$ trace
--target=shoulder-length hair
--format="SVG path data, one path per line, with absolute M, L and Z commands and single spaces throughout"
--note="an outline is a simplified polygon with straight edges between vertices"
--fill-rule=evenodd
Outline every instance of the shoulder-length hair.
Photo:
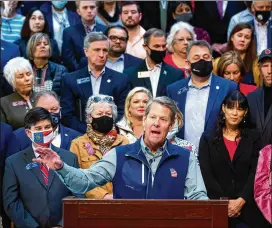
M 41 40 L 43 38 L 45 38 L 49 45 L 49 54 L 48 59 L 50 59 L 52 55 L 52 49 L 50 39 L 48 35 L 44 33 L 35 33 L 37 34 L 33 34 L 28 41 L 26 49 L 26 54 L 29 60 L 34 60 L 34 53 L 38 44 Z
M 257 55 L 256 50 L 256 44 L 254 36 L 254 29 L 250 24 L 246 23 L 239 23 L 233 28 L 230 34 L 229 39 L 227 45 L 227 51 L 234 50 L 233 42 L 231 41 L 231 37 L 236 33 L 244 29 L 250 29 L 251 31 L 251 40 L 249 45 L 246 51 L 246 54 L 244 60 L 243 59 L 246 69 L 247 72 L 252 70 L 253 63 L 256 58 Z
M 236 139 L 240 138 L 247 137 L 249 127 L 250 128 L 251 127 L 250 122 L 250 118 L 249 107 L 247 99 L 244 94 L 237 90 L 236 90 L 227 95 L 223 102 L 222 102 L 220 114 L 218 120 L 217 118 L 216 126 L 216 130 L 215 134 L 214 141 L 217 142 L 223 138 L 223 130 L 225 129 L 226 125 L 225 115 L 222 109 L 223 106 L 227 108 L 231 108 L 237 105 L 238 103 L 238 107 L 242 109 L 243 110 L 247 110 L 247 112 L 244 118 L 239 124 L 238 128 L 240 131 L 239 135 L 236 136 Z
M 216 72 L 218 76 L 223 77 L 224 77 L 224 72 L 227 66 L 231 65 L 232 64 L 236 64 L 239 69 L 241 77 L 240 76 L 240 81 L 242 81 L 244 77 L 246 72 L 246 68 L 244 63 L 240 55 L 235 51 L 229 51 L 227 52 L 226 52 L 221 56 L 217 66 L 217 72 Z
M 34 7 L 35 8 L 31 8 L 31 9 L 27 15 L 24 22 L 21 32 L 21 38 L 24 40 L 28 40 L 30 38 L 31 34 L 30 25 L 29 27 L 29 22 L 32 16 L 35 11 L 40 11 L 43 15 L 45 23 L 44 26 L 43 31 L 42 29 L 41 33 L 45 33 L 49 35 L 51 37 L 49 29 L 49 26 L 45 16 L 43 12 L 39 9 Z

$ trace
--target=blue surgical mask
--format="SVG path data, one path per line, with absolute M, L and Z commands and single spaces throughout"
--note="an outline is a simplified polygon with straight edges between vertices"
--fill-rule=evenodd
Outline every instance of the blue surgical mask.
M 64 8 L 68 1 L 52 1 L 52 3 L 57 9 L 61 9 Z

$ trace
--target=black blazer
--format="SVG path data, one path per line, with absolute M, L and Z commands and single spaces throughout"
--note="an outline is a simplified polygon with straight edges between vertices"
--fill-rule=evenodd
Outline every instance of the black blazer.
M 271 141 L 272 139 L 272 107 L 271 105 L 265 119 L 264 114 L 264 92 L 263 88 L 259 88 L 247 96 L 248 101 L 250 110 L 251 121 L 255 126 L 260 133 L 261 133 L 262 139 L 262 145 L 263 147 L 267 145 L 272 143 Z
M 256 224 L 252 227 L 258 227 L 259 220 L 256 218 L 261 218 L 261 214 L 258 210 L 253 197 L 253 191 L 256 168 L 258 160 L 258 153 L 261 149 L 261 138 L 257 131 L 253 130 L 248 130 L 248 134 L 247 137 L 243 137 L 239 143 L 232 161 L 231 161 L 223 139 L 216 142 L 214 140 L 214 136 L 204 132 L 201 138 L 199 148 L 199 161 L 201 170 L 209 198 L 212 199 L 218 199 L 221 197 L 227 197 L 231 199 L 235 199 L 242 197 L 246 202 L 242 210 L 242 217 L 244 221 L 251 225 Z M 254 223 L 258 221 L 258 223 Z
M 176 69 L 169 65 L 165 63 L 162 63 L 160 75 L 157 89 L 156 94 L 156 96 L 166 96 L 166 87 L 171 84 L 181 79 L 184 79 L 184 74 L 182 70 Z M 138 72 L 141 72 L 148 71 L 145 60 L 144 60 L 138 65 L 124 70 L 124 73 L 129 76 L 129 79 L 131 88 L 140 87 L 144 87 L 148 89 L 152 94 L 152 88 L 150 78 L 138 78 Z

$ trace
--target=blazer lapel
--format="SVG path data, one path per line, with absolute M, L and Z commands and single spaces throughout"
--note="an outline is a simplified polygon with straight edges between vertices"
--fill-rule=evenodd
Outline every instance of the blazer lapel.
M 270 121 L 272 117 L 272 107 L 271 105 L 266 116 L 264 124 L 264 130 L 265 132 L 265 128 L 269 125 L 267 124 L 271 124 L 271 121 Z
M 101 83 L 99 91 L 100 94 L 110 94 L 112 91 L 112 85 L 113 81 L 112 76 L 108 71 L 108 70 L 105 66 L 105 72 L 102 76 Z
M 146 78 L 138 78 L 138 74 L 136 72 L 136 76 L 137 80 L 141 81 L 144 85 L 145 88 L 149 89 L 152 94 L 152 88 L 151 84 L 150 77 Z M 137 72 L 149 71 L 148 70 L 146 65 L 146 61 L 143 61 L 143 62 L 139 67 Z
M 32 167 L 29 171 L 33 173 L 39 181 L 42 186 L 46 189 L 47 189 L 47 187 L 43 178 L 42 175 L 41 171 L 39 166 L 37 167 L 33 168 Z M 32 144 L 25 153 L 25 157 L 24 158 L 26 162 L 26 164 L 32 163 L 33 162 L 32 159 L 35 158 L 34 152 L 32 148 Z
M 265 122 L 264 117 L 264 98 L 263 89 L 260 89 L 259 91 L 259 95 L 257 95 L 255 96 L 256 100 L 254 101 L 256 101 L 257 111 L 259 118 L 259 120 L 262 126 L 263 129 L 264 125 L 264 120 Z
M 233 172 L 235 173 L 235 172 L 231 159 L 230 161 L 230 157 L 226 147 L 223 139 L 220 139 L 216 147 L 217 149 L 218 154 L 220 154 L 224 159 L 230 167 Z
M 50 190 L 50 188 L 55 177 L 55 172 L 53 170 L 49 169 L 48 184 L 47 189 Z M 60 150 L 60 149 L 56 147 L 51 144 L 51 149 L 55 151 L 55 152 L 59 154 Z
M 242 138 L 239 143 L 235 152 L 232 162 L 233 163 L 244 153 L 250 144 L 251 139 L 249 138 Z
M 207 124 L 212 110 L 215 102 L 217 98 L 220 88 L 219 82 L 216 79 L 212 74 L 211 78 L 212 77 L 210 88 L 209 96 L 208 101 L 206 112 L 205 121 L 205 129 Z
M 88 100 L 88 99 L 93 93 L 92 89 L 92 85 L 90 75 L 88 71 L 88 67 L 84 67 L 80 72 L 80 75 L 77 80 L 77 83 L 79 87 L 84 95 L 85 99 Z M 85 80 L 87 81 L 84 81 Z
M 69 150 L 69 148 L 67 148 L 67 146 L 69 143 L 69 139 L 70 139 L 69 135 L 65 132 L 64 133 L 64 128 L 60 123 L 59 128 L 60 128 L 61 140 L 60 148 L 68 149 Z
M 157 89 L 156 94 L 156 96 L 161 96 L 159 95 L 163 92 L 162 91 L 166 84 L 168 74 L 168 70 L 165 68 L 165 64 L 163 63 L 162 62 L 162 66 L 161 68 L 159 80 Z

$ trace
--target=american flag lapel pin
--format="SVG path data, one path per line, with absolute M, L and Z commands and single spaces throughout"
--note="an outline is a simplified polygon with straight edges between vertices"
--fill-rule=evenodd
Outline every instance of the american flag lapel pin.
M 170 169 L 171 177 L 176 178 L 178 175 L 175 169 L 171 168 Z

